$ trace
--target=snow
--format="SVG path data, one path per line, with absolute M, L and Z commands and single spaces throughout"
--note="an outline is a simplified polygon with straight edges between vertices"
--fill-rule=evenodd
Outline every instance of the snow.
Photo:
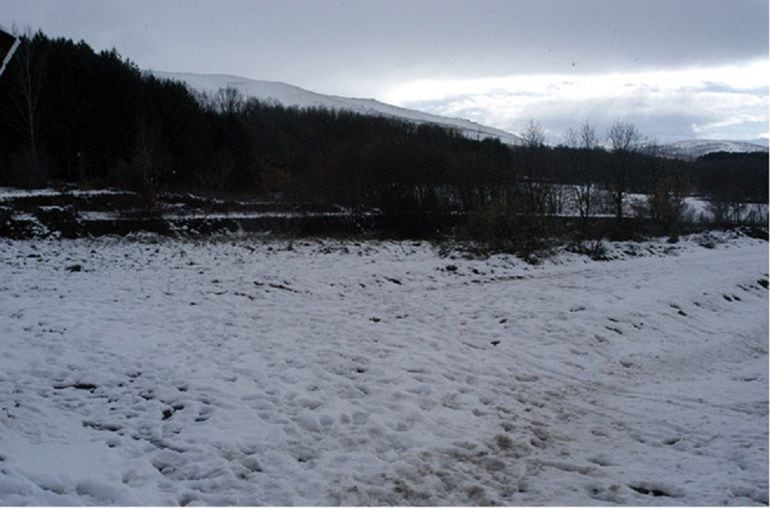
M 217 75 L 186 73 L 175 73 L 151 71 L 156 78 L 180 81 L 197 90 L 212 93 L 222 88 L 231 87 L 238 89 L 245 97 L 254 98 L 265 102 L 279 104 L 286 107 L 309 108 L 322 108 L 347 111 L 362 114 L 390 117 L 416 123 L 430 123 L 459 130 L 464 136 L 474 139 L 496 138 L 505 143 L 515 145 L 522 143 L 520 137 L 506 131 L 482 125 L 466 119 L 445 117 L 415 110 L 408 109 L 380 102 L 373 99 L 353 98 L 320 94 L 281 82 L 249 79 L 230 75 Z
M 682 214 L 683 220 L 699 223 L 714 221 L 715 216 L 711 200 L 701 195 L 693 195 L 683 198 L 684 208 Z M 581 192 L 579 186 L 558 184 L 551 187 L 556 195 L 563 197 L 560 211 L 557 215 L 561 217 L 579 217 L 580 211 L 577 200 Z M 591 194 L 592 200 L 590 217 L 598 218 L 603 217 L 614 217 L 615 213 L 612 198 L 608 191 L 601 189 L 592 189 Z M 742 202 L 737 214 L 741 221 L 767 223 L 769 203 L 762 203 Z M 623 212 L 626 217 L 636 217 L 645 211 L 649 196 L 641 193 L 624 193 Z
M 686 218 L 697 222 L 712 221 L 716 218 L 712 207 L 712 201 L 702 196 L 688 196 L 683 199 L 685 209 L 682 214 Z M 768 215 L 769 209 L 768 203 L 762 203 L 742 202 L 740 211 L 737 212 L 742 221 L 746 221 L 751 220 L 766 223 Z M 637 193 L 627 193 L 624 197 L 624 212 L 629 216 L 633 216 L 635 212 L 635 208 L 640 206 L 647 202 L 648 195 Z
M 768 294 L 758 281 L 767 279 L 768 243 L 734 234 L 717 232 L 685 237 L 677 244 L 661 242 L 607 244 L 612 261 L 598 262 L 565 251 L 535 267 L 505 254 L 485 259 L 442 257 L 426 242 L 281 241 L 248 237 L 198 241 L 157 237 L 0 241 L 0 505 L 390 505 L 650 505 L 767 505 L 768 499 Z
M 188 213 L 163 213 L 162 217 L 167 220 L 218 219 L 230 219 L 234 220 L 280 218 L 319 218 L 348 217 L 352 215 L 348 212 L 235 212 L 213 213 L 202 213 L 190 212 Z M 113 212 L 86 211 L 78 213 L 83 220 L 89 221 L 112 220 L 120 220 L 122 217 L 120 213 Z M 25 216 L 21 214 L 17 214 L 13 217 L 17 219 Z
M 59 190 L 51 188 L 25 189 L 13 187 L 0 187 L 0 202 L 12 199 L 30 197 L 49 197 L 65 195 L 84 196 L 118 195 L 127 193 L 124 191 L 107 189 L 89 190 L 83 190 L 75 189 L 63 192 Z
M 660 147 L 663 153 L 674 157 L 697 158 L 713 152 L 768 152 L 768 147 L 756 143 L 743 141 L 697 139 L 693 140 L 684 140 L 665 145 Z

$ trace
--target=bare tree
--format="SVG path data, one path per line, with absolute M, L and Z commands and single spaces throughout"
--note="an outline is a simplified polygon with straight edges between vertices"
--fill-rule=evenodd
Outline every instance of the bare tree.
M 614 156 L 613 161 L 614 165 L 609 173 L 606 184 L 612 198 L 616 218 L 620 221 L 623 217 L 623 206 L 625 196 L 631 183 L 631 162 L 633 153 L 639 151 L 643 137 L 632 123 L 618 120 L 608 130 L 607 137 Z
M 195 89 L 191 87 L 186 87 L 190 93 L 195 99 L 198 104 L 206 111 L 214 112 L 218 110 L 218 106 L 216 102 L 214 94 L 205 90 L 201 90 Z
M 578 134 L 578 130 L 572 127 L 570 127 L 565 130 L 563 137 L 564 141 L 564 145 L 570 148 L 579 148 Z
M 593 213 L 596 190 L 597 176 L 594 167 L 595 150 L 599 149 L 599 141 L 594 127 L 586 121 L 579 128 L 568 128 L 564 135 L 568 146 L 577 150 L 572 164 L 577 178 L 572 193 L 573 200 L 581 217 L 588 217 Z
M 549 200 L 550 188 L 544 165 L 543 153 L 545 146 L 545 133 L 541 125 L 532 118 L 521 134 L 524 144 L 525 153 L 523 174 L 525 194 L 529 211 L 539 213 L 545 212 Z
M 216 106 L 217 110 L 223 113 L 233 115 L 237 114 L 243 111 L 245 103 L 242 93 L 235 87 L 228 86 L 224 88 L 220 88 L 216 93 L 213 99 Z
M 576 128 L 571 127 L 566 130 L 564 137 L 566 146 L 577 149 L 597 149 L 600 145 L 594 126 L 587 122 L 584 122 L 580 127 Z
M 579 140 L 580 144 L 580 148 L 589 149 L 594 149 L 599 148 L 600 144 L 599 138 L 597 137 L 595 129 L 592 125 L 585 121 L 580 127 L 578 131 Z
M 613 152 L 633 152 L 639 149 L 643 139 L 641 134 L 632 123 L 618 120 L 612 124 L 607 133 L 607 137 Z
M 137 121 L 137 131 L 132 161 L 132 165 L 139 182 L 140 191 L 146 208 L 150 210 L 155 208 L 161 181 L 167 170 L 167 157 L 162 145 L 161 132 L 158 125 L 150 122 L 145 117 L 139 117 Z
M 545 133 L 541 125 L 535 119 L 530 119 L 524 130 L 520 135 L 523 140 L 526 147 L 531 148 L 542 148 L 545 144 Z
M 10 125 L 28 141 L 29 157 L 27 162 L 28 180 L 36 180 L 44 173 L 41 167 L 38 143 L 39 135 L 39 121 L 41 105 L 41 100 L 46 79 L 44 55 L 35 49 L 32 43 L 34 36 L 29 28 L 21 38 L 21 43 L 12 63 L 9 75 L 11 93 L 6 115 Z M 11 30 L 18 35 L 16 27 Z

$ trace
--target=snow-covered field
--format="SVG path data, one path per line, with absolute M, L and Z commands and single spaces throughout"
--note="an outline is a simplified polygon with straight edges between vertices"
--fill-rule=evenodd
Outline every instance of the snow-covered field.
M 427 243 L 299 241 L 288 250 L 285 242 L 246 238 L 201 242 L 158 238 L 0 241 L 0 504 L 198 505 L 517 504 L 751 505 L 768 503 L 768 336 L 768 243 L 732 234 L 717 234 L 711 250 L 704 235 L 685 238 L 679 243 L 613 244 L 609 251 L 618 258 L 604 263 L 566 252 L 536 267 L 502 254 L 488 259 L 443 258 Z

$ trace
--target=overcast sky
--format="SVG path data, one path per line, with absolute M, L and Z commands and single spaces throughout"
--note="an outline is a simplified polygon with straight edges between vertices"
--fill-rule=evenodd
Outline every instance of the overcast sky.
M 98 50 L 114 47 L 141 67 L 158 70 L 232 74 L 252 78 L 282 81 L 323 93 L 367 97 L 450 116 L 460 116 L 517 133 L 531 118 L 540 122 L 556 142 L 565 128 L 587 121 L 603 129 L 615 119 L 631 120 L 647 135 L 663 141 L 692 138 L 754 139 L 768 136 L 768 0 L 329 0 L 2 0 L 0 23 L 85 41 Z

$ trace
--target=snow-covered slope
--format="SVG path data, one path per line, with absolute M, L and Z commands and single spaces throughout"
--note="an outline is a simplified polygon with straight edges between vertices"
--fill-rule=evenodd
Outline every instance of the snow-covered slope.
M 521 138 L 506 131 L 485 126 L 466 119 L 444 117 L 415 110 L 403 108 L 383 103 L 373 99 L 353 98 L 315 93 L 298 87 L 281 82 L 251 79 L 229 75 L 215 75 L 188 73 L 174 73 L 151 71 L 155 77 L 184 82 L 193 89 L 210 92 L 226 87 L 233 87 L 239 90 L 247 97 L 251 97 L 267 102 L 277 103 L 288 107 L 311 108 L 323 108 L 349 111 L 362 114 L 390 117 L 417 123 L 430 123 L 456 129 L 469 138 L 475 139 L 496 138 L 507 144 L 520 144 Z
M 685 140 L 665 145 L 660 148 L 663 154 L 671 157 L 686 158 L 696 158 L 714 152 L 768 152 L 768 147 L 753 143 L 742 141 L 718 140 L 712 140 L 702 139 L 700 140 Z

